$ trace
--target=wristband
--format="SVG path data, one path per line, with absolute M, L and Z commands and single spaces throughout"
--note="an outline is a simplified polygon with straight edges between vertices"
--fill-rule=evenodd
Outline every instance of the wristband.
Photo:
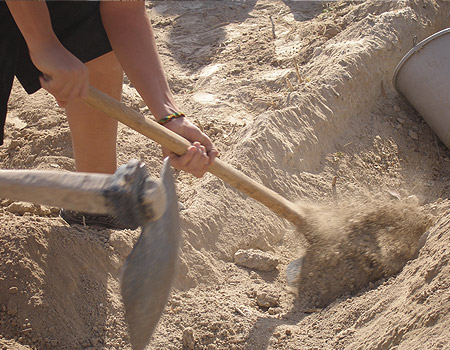
M 172 114 L 163 118 L 157 122 L 161 125 L 163 125 L 167 123 L 173 119 L 183 117 L 185 117 L 185 114 L 180 112 L 181 113 L 176 112 Z

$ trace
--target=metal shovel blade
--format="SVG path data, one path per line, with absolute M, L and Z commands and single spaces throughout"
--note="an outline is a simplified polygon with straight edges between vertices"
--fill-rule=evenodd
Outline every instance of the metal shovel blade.
M 150 222 L 144 225 L 140 236 L 131 253 L 128 257 L 124 266 L 121 285 L 123 302 L 125 309 L 125 318 L 128 324 L 131 344 L 134 350 L 144 349 L 149 342 L 153 332 L 165 307 L 175 273 L 178 256 L 180 233 L 178 202 L 169 161 L 166 158 L 161 175 L 167 197 L 167 208 L 162 217 L 156 221 Z

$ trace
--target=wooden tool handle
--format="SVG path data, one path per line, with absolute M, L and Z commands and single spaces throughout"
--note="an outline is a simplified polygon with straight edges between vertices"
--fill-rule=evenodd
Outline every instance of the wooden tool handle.
M 154 121 L 144 117 L 139 113 L 100 91 L 90 86 L 89 96 L 84 99 L 86 103 L 135 130 L 153 140 L 162 146 L 179 155 L 183 155 L 191 144 L 189 141 Z M 214 164 L 208 168 L 210 172 L 232 186 L 263 204 L 277 214 L 298 225 L 305 221 L 299 210 L 294 204 L 275 192 L 260 184 L 219 159 L 215 159 Z
M 100 214 L 110 214 L 111 211 L 103 192 L 106 184 L 111 176 L 99 174 L 75 173 L 33 170 L 0 170 L 0 197 L 15 200 L 61 207 L 67 209 Z

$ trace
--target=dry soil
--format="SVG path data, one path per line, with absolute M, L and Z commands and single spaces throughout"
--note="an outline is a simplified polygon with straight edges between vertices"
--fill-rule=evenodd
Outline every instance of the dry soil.
M 215 141 L 223 160 L 292 201 L 301 201 L 306 213 L 328 234 L 322 244 L 305 240 L 304 233 L 259 204 L 208 174 L 200 180 L 181 172 L 176 176 L 179 198 L 186 210 L 181 211 L 183 241 L 178 272 L 168 304 L 148 349 L 290 349 L 450 349 L 450 266 L 450 201 L 450 152 L 437 138 L 413 107 L 392 87 L 392 75 L 398 62 L 416 42 L 449 25 L 450 3 L 436 0 L 327 2 L 249 0 L 245 1 L 147 1 L 147 5 L 169 82 L 183 111 Z M 119 291 L 119 278 L 122 264 L 139 235 L 139 230 L 119 231 L 67 226 L 57 215 L 58 209 L 4 200 L 0 200 L 0 349 L 130 349 Z M 69 129 L 64 113 L 44 90 L 29 97 L 16 82 L 10 99 L 5 144 L 0 147 L 0 167 L 6 169 L 50 169 L 67 172 L 74 169 Z M 152 176 L 157 178 L 162 164 L 159 146 L 131 130 L 120 125 L 118 143 L 119 166 L 132 158 L 144 160 Z M 150 118 L 149 111 L 125 76 L 123 102 Z M 286 271 L 300 282 L 299 288 L 287 286 Z M 306 262 L 320 258 L 322 269 L 313 268 Z M 233 262 L 236 251 L 248 261 Z M 355 272 L 349 276 L 348 262 L 355 262 Z M 347 251 L 345 259 L 329 251 Z M 345 260 L 347 268 L 343 273 L 339 264 Z M 294 273 L 286 267 L 295 260 Z M 337 235 L 343 227 L 346 236 Z

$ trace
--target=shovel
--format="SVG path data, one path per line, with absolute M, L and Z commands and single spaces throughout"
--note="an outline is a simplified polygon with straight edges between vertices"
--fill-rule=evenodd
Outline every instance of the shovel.
M 141 162 L 134 160 L 119 168 L 114 175 L 27 170 L 0 170 L 0 197 L 61 207 L 67 209 L 92 213 L 113 215 L 125 226 L 131 229 L 141 226 L 142 230 L 139 238 L 125 263 L 121 283 L 122 297 L 125 309 L 125 317 L 129 327 L 132 347 L 136 350 L 143 350 L 148 343 L 165 306 L 175 272 L 177 260 L 180 233 L 178 204 L 171 170 L 168 159 L 165 159 L 160 181 L 151 180 Z

